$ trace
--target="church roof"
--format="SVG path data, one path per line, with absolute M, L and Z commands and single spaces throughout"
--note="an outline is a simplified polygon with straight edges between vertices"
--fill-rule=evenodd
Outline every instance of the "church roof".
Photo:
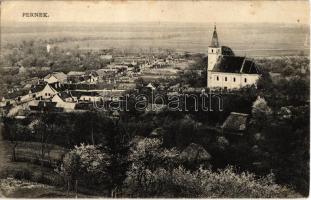
M 215 65 L 215 66 L 212 71 L 218 72 L 233 73 L 238 73 L 255 74 L 259 74 L 259 72 L 254 62 L 250 60 L 248 60 L 244 57 L 230 56 L 221 56 Z
M 214 30 L 211 43 L 210 46 L 211 47 L 219 47 L 219 44 L 218 37 L 216 29 L 216 24 L 214 27 Z

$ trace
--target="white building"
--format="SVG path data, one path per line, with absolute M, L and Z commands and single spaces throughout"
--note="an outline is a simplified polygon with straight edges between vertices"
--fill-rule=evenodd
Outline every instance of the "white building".
M 244 87 L 248 85 L 256 85 L 257 80 L 261 77 L 260 73 L 254 62 L 244 57 L 239 57 L 234 55 L 233 51 L 228 47 L 219 45 L 217 33 L 215 25 L 211 44 L 208 48 L 208 64 L 207 83 L 207 87 L 217 89 L 215 88 L 230 89 L 238 89 Z
M 58 94 L 56 94 L 56 96 L 55 94 L 51 100 L 52 102 L 56 102 L 56 107 L 63 108 L 63 109 L 65 112 L 69 112 L 74 111 L 76 104 L 77 103 L 71 102 L 67 102 Z
M 32 97 L 33 98 L 50 99 L 56 94 L 59 92 L 55 90 L 50 84 L 46 84 L 45 86 L 37 86 L 33 88 L 30 90 L 28 95 Z
M 46 76 L 45 76 L 43 80 L 48 83 L 50 84 L 59 83 L 63 84 L 63 83 L 67 82 L 67 75 L 65 73 L 61 72 L 54 72 L 50 74 L 49 74 Z

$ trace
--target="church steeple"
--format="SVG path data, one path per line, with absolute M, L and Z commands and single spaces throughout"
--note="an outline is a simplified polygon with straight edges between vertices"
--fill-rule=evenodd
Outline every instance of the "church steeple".
M 214 47 L 219 47 L 218 37 L 216 29 L 216 23 L 214 26 L 214 30 L 212 38 L 211 45 L 209 46 Z
M 208 71 L 213 70 L 213 69 L 217 62 L 219 58 L 222 54 L 222 48 L 219 44 L 216 28 L 216 25 L 214 25 L 214 30 L 212 40 L 210 46 L 208 48 Z

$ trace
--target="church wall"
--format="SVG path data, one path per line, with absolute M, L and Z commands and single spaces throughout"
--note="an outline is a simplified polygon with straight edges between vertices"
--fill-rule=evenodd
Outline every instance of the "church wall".
M 241 79 L 241 87 L 248 86 L 246 85 L 251 85 L 255 84 L 256 86 L 256 83 L 260 77 L 260 75 L 256 74 L 242 74 L 241 77 L 242 81 Z M 246 78 L 246 83 L 245 81 Z
M 219 87 L 220 88 L 235 89 L 243 87 L 247 85 L 251 85 L 256 84 L 256 82 L 259 78 L 260 76 L 257 74 L 246 74 L 232 73 L 228 73 L 218 72 L 208 71 L 208 87 L 211 88 L 215 88 Z M 246 83 L 245 81 L 246 78 Z

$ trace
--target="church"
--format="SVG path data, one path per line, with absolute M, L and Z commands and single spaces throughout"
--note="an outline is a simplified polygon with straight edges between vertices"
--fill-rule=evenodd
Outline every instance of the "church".
M 233 51 L 228 47 L 219 45 L 218 37 L 215 24 L 211 43 L 208 49 L 208 55 L 207 78 L 207 87 L 213 89 L 219 89 L 217 88 L 226 89 L 238 89 L 244 87 L 248 85 L 256 85 L 257 80 L 259 79 L 261 75 L 259 70 L 253 61 L 244 57 L 235 56 Z

